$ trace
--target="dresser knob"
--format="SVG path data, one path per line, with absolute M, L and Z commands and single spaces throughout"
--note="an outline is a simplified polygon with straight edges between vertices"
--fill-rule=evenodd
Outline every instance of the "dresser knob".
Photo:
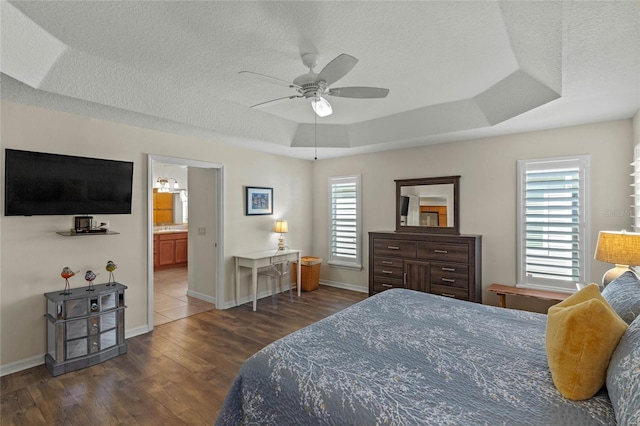
M 443 254 L 447 254 L 448 252 L 449 251 L 445 250 L 434 249 L 433 251 L 436 253 Z
M 93 312 L 98 311 L 98 307 L 97 303 L 92 303 L 91 308 L 91 309 Z
M 440 269 L 443 271 L 451 272 L 455 272 L 455 268 L 443 267 Z
M 455 283 L 455 279 L 443 278 L 440 279 L 444 282 L 451 283 Z

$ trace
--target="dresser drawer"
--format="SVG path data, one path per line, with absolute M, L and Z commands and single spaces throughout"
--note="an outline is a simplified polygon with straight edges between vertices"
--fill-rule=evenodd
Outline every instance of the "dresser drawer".
M 374 274 L 377 276 L 387 277 L 392 278 L 403 279 L 404 270 L 401 268 L 384 267 L 380 266 L 374 266 Z
M 404 288 L 404 283 L 402 279 L 382 277 L 380 276 L 375 276 L 373 279 L 373 292 L 377 293 L 393 288 Z
M 418 242 L 417 252 L 418 258 L 439 261 L 462 263 L 469 263 L 469 258 L 468 245 L 464 244 L 427 242 Z
M 433 262 L 431 265 L 430 276 L 432 285 L 433 284 L 464 289 L 468 289 L 469 286 L 468 265 L 450 264 Z
M 376 258 L 373 267 L 375 276 L 379 276 L 402 279 L 404 272 L 404 263 L 402 259 L 386 258 Z
M 414 241 L 404 241 L 388 239 L 374 239 L 374 256 L 395 256 L 407 258 L 416 258 L 417 243 Z
M 452 287 L 437 285 L 432 283 L 430 292 L 433 294 L 454 298 L 462 300 L 469 300 L 469 295 L 468 290 Z
M 404 268 L 404 260 L 401 258 L 394 258 L 378 257 L 374 257 L 374 268 L 378 266 L 388 268 Z

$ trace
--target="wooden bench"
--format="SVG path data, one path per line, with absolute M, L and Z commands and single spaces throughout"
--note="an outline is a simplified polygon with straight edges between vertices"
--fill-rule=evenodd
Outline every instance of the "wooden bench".
M 488 291 L 495 292 L 499 298 L 499 307 L 506 308 L 506 295 L 512 295 L 536 298 L 542 300 L 548 300 L 560 302 L 571 296 L 571 294 L 559 292 L 521 288 L 493 283 L 489 286 Z

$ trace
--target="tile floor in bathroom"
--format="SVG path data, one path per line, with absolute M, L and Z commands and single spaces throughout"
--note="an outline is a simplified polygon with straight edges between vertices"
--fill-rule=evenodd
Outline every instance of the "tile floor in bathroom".
M 176 268 L 154 271 L 154 326 L 156 326 L 203 312 L 215 309 L 215 305 L 186 295 L 188 286 L 187 267 L 182 268 Z

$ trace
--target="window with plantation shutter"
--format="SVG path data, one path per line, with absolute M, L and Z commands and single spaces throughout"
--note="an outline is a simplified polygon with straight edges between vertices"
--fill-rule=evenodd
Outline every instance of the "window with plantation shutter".
M 555 290 L 574 291 L 578 283 L 583 284 L 589 282 L 589 265 L 587 224 L 588 200 L 588 178 L 589 156 L 582 156 L 518 161 L 518 286 Z
M 329 177 L 329 204 L 330 208 L 329 217 L 330 236 L 329 247 L 330 252 L 329 263 L 334 265 L 361 269 L 361 210 L 360 203 L 361 181 L 360 174 L 351 176 Z

